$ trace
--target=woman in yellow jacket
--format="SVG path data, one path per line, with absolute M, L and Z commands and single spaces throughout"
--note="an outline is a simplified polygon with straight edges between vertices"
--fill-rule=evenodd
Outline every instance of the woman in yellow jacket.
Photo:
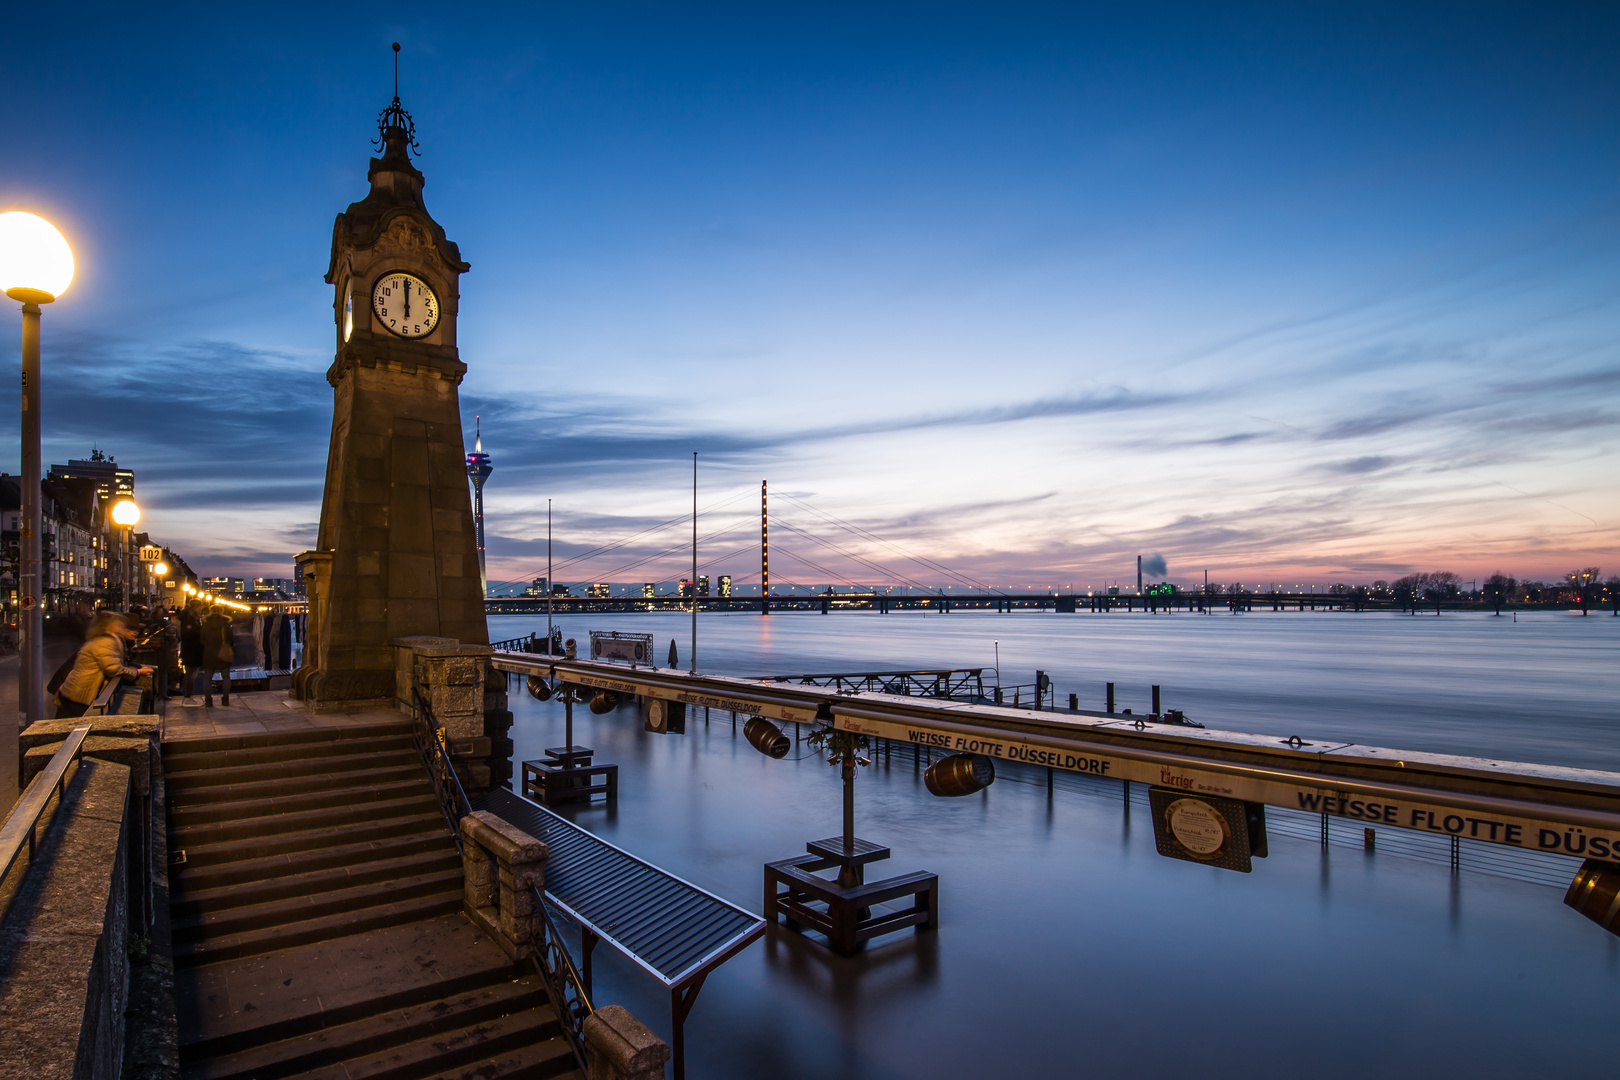
M 75 659 L 74 665 L 58 691 L 56 717 L 80 717 L 96 699 L 108 681 L 114 679 L 133 679 L 152 674 L 154 669 L 149 666 L 132 667 L 127 661 L 126 646 L 136 638 L 136 629 L 123 614 L 115 611 L 103 611 L 97 614 Z

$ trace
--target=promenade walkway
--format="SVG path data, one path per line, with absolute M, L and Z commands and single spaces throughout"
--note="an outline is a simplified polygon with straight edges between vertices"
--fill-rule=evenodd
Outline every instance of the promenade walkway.
M 313 714 L 277 691 L 233 695 L 231 708 L 168 709 L 163 748 L 169 807 L 171 910 L 181 1070 L 188 1080 L 305 1076 L 344 1080 L 360 1078 L 574 1076 L 574 1061 L 540 979 L 510 962 L 461 912 L 462 870 L 450 833 L 413 747 L 409 724 L 397 711 Z

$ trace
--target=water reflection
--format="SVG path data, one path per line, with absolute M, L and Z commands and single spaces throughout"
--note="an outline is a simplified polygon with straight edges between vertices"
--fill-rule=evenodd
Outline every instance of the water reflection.
M 1155 853 L 1144 788 L 1059 774 L 1049 791 L 1044 769 L 1006 766 L 987 792 L 954 801 L 929 797 L 920 778 L 926 760 L 886 747 L 856 783 L 858 834 L 894 849 L 882 875 L 925 869 L 941 875 L 941 929 L 934 935 L 904 931 L 847 960 L 792 932 L 777 930 L 711 975 L 687 1025 L 691 1075 L 717 1078 L 942 1077 L 1020 1074 L 1242 1077 L 1309 1071 L 1315 1076 L 1524 1076 L 1565 1068 L 1607 1072 L 1620 982 L 1618 940 L 1562 906 L 1556 870 L 1542 883 L 1484 874 L 1466 857 L 1455 875 L 1444 847 L 1382 828 L 1373 852 L 1344 824 L 1323 845 L 1316 817 L 1268 815 L 1271 854 L 1247 876 L 1163 859 Z M 587 828 L 743 906 L 760 910 L 763 863 L 802 852 L 807 840 L 837 834 L 842 803 L 838 774 L 802 743 L 780 762 L 756 754 L 725 713 L 691 718 L 686 736 L 647 735 L 630 708 L 602 716 L 576 713 L 577 739 L 622 768 L 619 807 L 571 812 Z M 926 624 L 811 616 L 704 620 L 699 656 L 732 672 L 852 669 L 878 653 L 898 667 L 951 666 L 992 619 L 949 615 Z M 1356 681 L 1366 666 L 1402 669 L 1411 631 L 1378 645 L 1353 626 L 1328 646 L 1309 640 L 1292 645 L 1312 675 L 1290 670 L 1287 649 L 1233 669 L 1198 653 L 1196 619 L 1182 618 L 1189 641 L 1154 631 L 1183 671 L 1223 673 L 1197 690 L 1245 715 L 1255 704 L 1313 681 L 1312 708 L 1286 717 L 1307 738 L 1335 725 L 1400 734 L 1376 706 L 1391 691 Z M 1540 712 L 1535 743 L 1552 759 L 1611 719 L 1620 664 L 1573 679 L 1556 715 Z M 620 1002 L 667 1036 L 669 1000 L 651 980 L 599 948 L 595 975 L 600 1000 Z M 1474 734 L 1496 747 L 1528 742 L 1515 727 L 1547 687 L 1539 678 L 1473 713 Z M 513 693 L 519 760 L 561 741 L 561 709 Z M 1007 656 L 1037 657 L 1062 685 L 1062 668 L 1002 617 L 992 627 Z M 1396 678 L 1409 717 L 1433 719 L 1451 707 L 1417 694 L 1418 672 Z M 1519 663 L 1488 649 L 1473 661 L 1434 638 L 1423 655 L 1429 664 Z M 564 630 L 649 628 L 638 617 L 578 621 Z M 1338 675 L 1312 658 L 1348 642 L 1354 661 Z M 1466 734 L 1442 724 L 1428 735 L 1456 751 Z M 1067 630 L 1046 642 L 1055 654 L 1077 648 Z M 516 620 L 503 620 L 502 637 L 528 631 Z

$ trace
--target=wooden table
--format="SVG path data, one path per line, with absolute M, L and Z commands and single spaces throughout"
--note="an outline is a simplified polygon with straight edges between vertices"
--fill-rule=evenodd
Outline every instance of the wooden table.
M 917 872 L 870 883 L 864 882 L 864 865 L 891 857 L 891 849 L 856 837 L 852 846 L 846 846 L 841 836 L 807 842 L 808 854 L 764 865 L 764 915 L 772 923 L 782 918 L 793 930 L 805 925 L 826 935 L 833 950 L 843 955 L 854 955 L 867 939 L 914 925 L 920 932 L 938 926 L 938 877 L 930 872 Z M 899 911 L 871 915 L 873 905 L 909 897 L 912 905 Z M 812 871 L 840 868 L 840 880 L 827 880 Z

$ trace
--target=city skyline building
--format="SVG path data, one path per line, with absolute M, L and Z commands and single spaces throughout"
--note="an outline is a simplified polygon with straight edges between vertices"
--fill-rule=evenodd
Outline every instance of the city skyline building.
M 69 459 L 65 465 L 53 463 L 47 475 L 48 479 L 68 480 L 73 479 L 88 479 L 96 482 L 96 496 L 102 503 L 123 498 L 133 499 L 135 491 L 133 470 L 118 466 L 114 458 L 104 453 L 97 447 L 93 447 L 90 457 L 86 459 Z

